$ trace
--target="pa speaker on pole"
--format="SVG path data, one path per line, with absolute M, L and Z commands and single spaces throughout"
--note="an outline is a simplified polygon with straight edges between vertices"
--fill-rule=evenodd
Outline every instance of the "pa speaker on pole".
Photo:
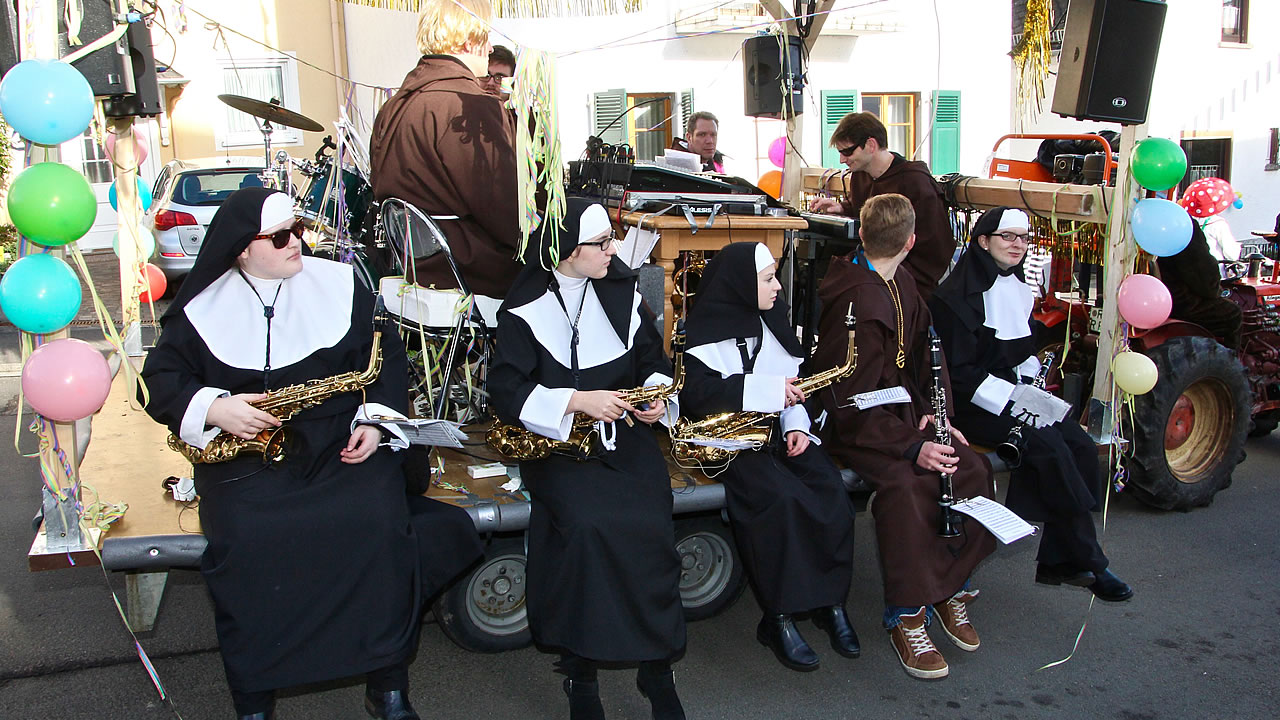
M 744 97 L 744 114 L 748 116 L 784 119 L 803 113 L 803 95 L 804 73 L 802 48 L 804 43 L 800 37 L 771 34 L 754 36 L 746 40 L 743 45 Z
M 1072 0 L 1069 6 L 1052 107 L 1052 111 L 1063 116 L 1138 125 L 1147 119 L 1153 79 L 1167 7 L 1163 0 Z

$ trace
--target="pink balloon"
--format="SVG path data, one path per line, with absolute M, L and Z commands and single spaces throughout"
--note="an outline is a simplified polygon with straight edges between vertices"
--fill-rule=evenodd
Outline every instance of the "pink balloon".
M 1171 296 L 1166 286 L 1157 278 L 1144 274 L 1133 274 L 1122 281 L 1117 297 L 1118 309 L 1122 317 L 1133 327 L 1147 329 L 1159 326 L 1169 318 L 1172 303 Z
M 783 168 L 785 164 L 785 159 L 787 140 L 785 136 L 776 139 L 769 145 L 768 156 L 772 164 L 779 168 Z
M 100 352 L 87 342 L 72 338 L 64 338 L 45 343 L 32 352 L 22 370 L 21 387 L 26 400 L 36 412 L 50 420 L 61 422 L 71 422 L 91 415 L 103 406 L 110 391 L 112 376 L 108 362 Z
M 145 161 L 148 155 L 148 140 L 146 134 L 140 129 L 134 129 L 135 147 L 135 156 L 137 164 L 140 165 Z M 105 150 L 109 158 L 114 159 L 114 154 L 117 137 L 115 134 L 108 132 L 105 137 Z

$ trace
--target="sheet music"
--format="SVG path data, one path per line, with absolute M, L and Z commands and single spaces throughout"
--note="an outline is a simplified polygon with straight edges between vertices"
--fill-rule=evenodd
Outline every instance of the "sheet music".
M 1008 414 L 1016 420 L 1040 428 L 1062 421 L 1070 410 L 1070 404 L 1043 390 L 1029 385 L 1018 384 L 1011 395 L 1012 405 Z
M 751 449 L 758 449 L 760 444 L 742 440 L 710 438 L 692 438 L 687 440 L 688 444 L 711 447 L 719 449 L 737 451 Z
M 625 236 L 621 242 L 617 253 L 633 270 L 638 268 L 648 260 L 659 239 L 659 232 L 652 230 L 643 229 L 633 226 L 628 228 Z
M 986 497 L 981 496 L 953 504 L 953 509 L 974 518 L 985 527 L 1003 543 L 1007 544 L 1036 533 L 1037 529 L 1005 506 Z
M 385 424 L 393 424 L 403 431 L 411 444 L 456 448 L 463 448 L 461 441 L 467 439 L 467 434 L 461 430 L 459 424 L 440 419 L 417 418 L 411 419 L 379 420 Z
M 850 397 L 850 402 L 860 410 L 865 410 L 882 405 L 891 404 L 908 403 L 912 400 L 903 386 L 894 387 L 861 393 Z M 841 407 L 847 407 L 847 404 Z

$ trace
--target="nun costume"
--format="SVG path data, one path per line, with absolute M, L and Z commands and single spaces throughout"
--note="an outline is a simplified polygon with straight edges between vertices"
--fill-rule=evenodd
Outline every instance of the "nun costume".
M 687 321 L 686 381 L 680 395 L 682 412 L 693 419 L 724 412 L 758 411 L 777 414 L 769 446 L 737 453 L 721 475 L 735 538 L 764 615 L 757 628 L 757 636 L 788 668 L 804 671 L 816 669 L 820 660 L 795 627 L 793 615 L 813 611 L 815 622 L 829 633 L 834 650 L 847 657 L 858 657 L 861 646 L 843 608 L 851 584 L 854 512 L 838 470 L 810 433 L 810 418 L 791 382 L 799 376 L 802 351 L 789 322 L 786 302 L 777 296 L 776 264 L 765 245 L 748 241 L 730 244 L 716 254 L 704 272 Z
M 487 386 L 499 419 L 560 441 L 569 435 L 576 411 L 598 419 L 602 441 L 593 456 L 585 459 L 560 455 L 520 463 L 522 477 L 532 501 L 528 546 L 528 620 L 537 645 L 559 653 L 573 720 L 604 718 L 595 672 L 599 663 L 639 665 L 637 684 L 650 699 L 655 719 L 684 719 L 669 664 L 685 647 L 685 628 L 679 588 L 680 561 L 675 549 L 671 489 L 667 466 L 650 424 L 664 414 L 661 402 L 648 410 L 632 409 L 612 391 L 670 382 L 671 368 L 650 311 L 642 302 L 635 273 L 614 256 L 614 235 L 604 207 L 570 197 L 562 228 L 544 224 L 534 236 L 525 267 L 508 293 L 499 314 L 497 350 Z M 541 267 L 544 258 L 556 263 L 552 271 Z M 628 413 L 637 419 L 629 424 L 620 420 Z
M 931 304 L 936 329 L 942 340 L 955 393 L 956 423 L 972 441 L 993 447 L 1007 440 L 1016 422 L 1008 409 L 1016 386 L 1031 384 L 1040 370 L 1035 333 L 1045 328 L 1032 318 L 1034 292 L 1024 281 L 1023 266 L 1027 252 L 1029 219 L 1023 210 L 1000 207 L 986 211 L 973 226 L 969 246 L 946 281 L 939 288 Z M 1132 596 L 1133 590 L 1108 570 L 1108 560 L 1099 544 L 1091 511 L 1099 509 L 1102 488 L 1095 443 L 1075 420 L 1072 412 L 1064 419 L 1041 428 L 1025 425 L 1021 433 L 1025 441 L 1021 464 L 1013 470 L 1005 504 L 1024 517 L 1045 523 L 1037 559 L 1036 582 L 1052 585 L 1069 584 L 1090 588 L 1101 600 L 1122 601 Z
M 379 718 L 417 718 L 407 699 L 407 665 L 415 646 L 423 601 L 480 555 L 479 541 L 464 511 L 421 498 L 406 499 L 401 449 L 408 445 L 395 429 L 384 430 L 369 419 L 378 416 L 402 417 L 407 404 L 405 353 L 395 332 L 382 335 L 383 361 L 379 377 L 361 393 L 339 393 L 286 422 L 294 438 L 283 460 L 265 465 L 261 454 L 244 453 L 223 463 L 193 465 L 201 524 L 208 543 L 200 567 L 215 605 L 215 623 L 227 679 L 240 718 L 271 718 L 275 689 L 367 673 L 366 711 Z M 215 215 L 193 269 L 162 319 L 163 332 L 141 371 L 151 395 L 145 411 L 188 444 L 202 448 L 222 430 L 244 437 L 279 422 L 248 404 L 264 392 L 367 367 L 371 355 L 373 298 L 356 283 L 350 266 L 307 256 L 288 195 L 262 188 L 246 188 L 231 195 Z

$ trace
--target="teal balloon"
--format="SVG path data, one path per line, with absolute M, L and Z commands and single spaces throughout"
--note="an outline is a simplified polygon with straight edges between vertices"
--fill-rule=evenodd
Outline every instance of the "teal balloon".
M 1130 223 L 1134 238 L 1139 247 L 1149 254 L 1159 257 L 1166 257 L 1179 253 L 1188 245 L 1193 231 L 1191 218 L 1187 211 L 1173 201 L 1156 198 L 1147 198 L 1138 202 L 1130 217 Z
M 17 175 L 12 184 L 7 201 L 11 221 L 20 233 L 35 243 L 46 246 L 61 246 L 79 239 L 89 231 L 96 219 L 97 200 L 85 176 L 68 166 L 54 162 L 43 162 L 27 168 Z
M 147 227 L 140 225 L 137 229 L 140 248 L 139 253 L 139 259 L 147 261 L 155 254 L 156 248 L 155 240 L 153 235 Z M 120 233 L 116 232 L 113 236 L 112 245 L 113 252 L 119 257 L 120 253 Z
M 36 334 L 46 334 L 65 328 L 78 314 L 81 304 L 81 286 L 77 275 L 65 261 L 52 255 L 42 253 L 25 256 L 13 263 L 0 279 L 0 308 L 12 323 L 25 332 Z
M 1142 187 L 1155 191 L 1168 190 L 1181 182 L 1187 171 L 1187 160 L 1185 152 L 1177 143 L 1165 138 L 1154 137 L 1145 139 L 1136 145 L 1131 156 L 1130 166 L 1135 179 Z
M 8 124 L 22 136 L 33 142 L 44 145 L 57 145 L 77 137 L 86 130 L 93 116 L 94 104 L 93 92 L 87 80 L 76 68 L 59 60 L 26 60 L 12 67 L 0 82 L 0 111 Z
M 137 194 L 140 200 L 143 212 L 148 211 L 152 204 L 153 198 L 151 190 L 140 178 L 135 178 L 137 185 Z M 118 211 L 118 207 L 117 192 L 116 188 L 118 179 L 112 183 L 108 192 L 109 203 L 113 209 Z

